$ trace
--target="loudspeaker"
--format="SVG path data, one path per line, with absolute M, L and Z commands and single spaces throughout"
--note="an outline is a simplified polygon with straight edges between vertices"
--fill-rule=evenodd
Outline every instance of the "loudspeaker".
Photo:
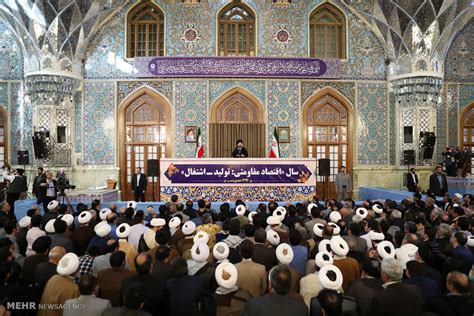
M 319 176 L 330 176 L 330 159 L 324 158 L 318 160 L 319 166 L 319 168 L 318 172 Z
M 40 132 L 35 132 L 34 136 L 32 136 L 34 150 L 34 154 L 36 159 L 46 159 L 47 157 L 47 149 L 44 136 L 44 133 Z
M 18 156 L 18 165 L 29 165 L 29 152 L 27 151 L 19 151 L 17 152 Z
M 151 176 L 155 177 L 159 176 L 159 172 L 158 161 L 157 159 L 150 159 L 148 160 L 147 161 L 147 176 Z
M 423 154 L 423 159 L 432 159 L 433 157 L 434 151 L 434 147 L 426 147 L 425 149 L 424 147 Z
M 427 138 L 427 146 L 434 147 L 436 142 L 436 137 L 434 133 L 430 132 Z
M 403 164 L 409 165 L 410 164 L 415 164 L 415 151 L 413 150 L 404 150 L 403 155 Z

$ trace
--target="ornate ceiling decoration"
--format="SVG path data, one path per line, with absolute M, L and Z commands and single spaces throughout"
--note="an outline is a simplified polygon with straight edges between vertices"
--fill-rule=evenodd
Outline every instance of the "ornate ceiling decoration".
M 127 4 L 129 0 L 1 0 L 0 5 L 0 15 L 9 25 L 16 36 L 25 53 L 25 73 L 40 71 L 45 72 L 64 72 L 79 76 L 81 69 L 81 62 L 88 42 L 100 27 L 106 23 L 107 19 Z
M 387 60 L 397 62 L 390 67 L 391 75 L 397 75 L 406 73 L 427 71 L 442 72 L 442 63 L 454 36 L 468 21 L 474 17 L 474 10 L 470 0 L 344 0 L 350 10 L 366 21 L 383 41 L 386 47 Z

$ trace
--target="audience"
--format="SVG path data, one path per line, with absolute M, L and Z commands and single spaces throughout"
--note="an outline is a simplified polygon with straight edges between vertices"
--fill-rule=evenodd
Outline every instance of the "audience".
M 253 211 L 242 201 L 237 201 L 234 209 L 227 203 L 221 204 L 218 214 L 207 201 L 199 200 L 197 211 L 193 207 L 193 201 L 186 201 L 186 208 L 175 195 L 172 202 L 160 206 L 158 215 L 149 206 L 145 226 L 145 213 L 132 201 L 117 214 L 117 206 L 101 210 L 100 201 L 95 201 L 89 210 L 83 203 L 72 213 L 56 201 L 49 202 L 47 214 L 43 217 L 34 209 L 18 221 L 10 219 L 8 206 L 4 203 L 0 220 L 0 293 L 5 302 L 33 302 L 45 304 L 71 304 L 84 306 L 83 310 L 38 309 L 38 315 L 190 315 L 416 315 L 474 315 L 474 299 L 469 294 L 474 287 L 469 278 L 474 272 L 474 222 L 472 215 L 474 200 L 471 195 L 447 197 L 441 202 L 415 193 L 412 199 L 405 199 L 399 204 L 388 199 L 384 202 L 365 200 L 358 205 L 353 201 L 315 200 L 281 206 L 277 202 L 262 203 Z M 11 304 L 3 307 L 15 315 Z M 37 311 L 26 311 L 25 316 Z

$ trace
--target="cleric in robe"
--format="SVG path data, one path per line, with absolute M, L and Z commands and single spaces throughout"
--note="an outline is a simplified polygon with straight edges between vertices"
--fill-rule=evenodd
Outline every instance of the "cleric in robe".
M 237 147 L 233 150 L 232 155 L 233 158 L 244 158 L 248 157 L 248 153 L 246 149 L 243 145 L 243 141 L 242 140 L 238 140 L 236 143 Z

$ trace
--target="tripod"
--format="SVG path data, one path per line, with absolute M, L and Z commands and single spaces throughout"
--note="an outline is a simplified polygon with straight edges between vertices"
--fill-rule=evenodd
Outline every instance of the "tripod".
M 57 200 L 60 205 L 65 203 L 66 202 L 67 207 L 72 215 L 73 212 L 72 205 L 65 191 L 65 189 L 60 189 L 60 193 L 59 191 L 57 195 Z

